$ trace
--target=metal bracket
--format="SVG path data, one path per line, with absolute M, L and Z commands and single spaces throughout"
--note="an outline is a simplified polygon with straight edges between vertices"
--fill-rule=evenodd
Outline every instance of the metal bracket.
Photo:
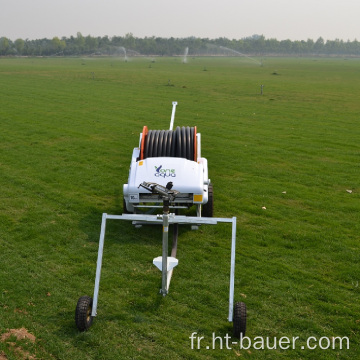
M 104 213 L 102 216 L 102 220 L 99 244 L 97 263 L 95 283 L 93 298 L 93 303 L 91 316 L 97 316 L 97 308 L 99 288 L 101 272 L 103 251 L 104 245 L 106 225 L 106 220 L 115 220 L 138 221 L 153 223 L 163 224 L 164 227 L 170 224 L 180 224 L 203 225 L 201 224 L 215 225 L 219 223 L 232 223 L 231 251 L 230 270 L 229 297 L 229 302 L 228 321 L 232 323 L 233 317 L 234 295 L 235 258 L 236 242 L 236 217 L 228 218 L 221 218 L 189 217 L 180 215 L 168 214 L 166 217 L 164 222 L 164 215 L 127 214 L 119 215 L 111 215 Z M 167 232 L 163 232 L 163 245 L 165 241 L 166 243 L 163 247 L 162 266 L 162 285 L 161 294 L 166 295 L 168 291 L 167 248 Z

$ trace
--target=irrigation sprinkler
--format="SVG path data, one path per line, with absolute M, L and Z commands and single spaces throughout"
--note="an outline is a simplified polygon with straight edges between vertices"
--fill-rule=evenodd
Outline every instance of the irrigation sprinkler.
M 187 48 L 186 46 L 184 53 L 183 59 L 183 63 L 187 63 L 187 58 L 189 50 L 188 46 Z
M 192 229 L 196 229 L 202 225 L 215 225 L 219 223 L 231 223 L 231 246 L 229 292 L 228 321 L 233 323 L 233 332 L 236 337 L 245 336 L 246 326 L 246 305 L 242 302 L 234 302 L 235 257 L 236 245 L 236 217 L 228 218 L 219 218 L 213 217 L 213 186 L 208 176 L 207 159 L 201 156 L 201 136 L 196 127 L 178 127 L 173 131 L 174 118 L 177 102 L 173 102 L 170 130 L 150 130 L 144 125 L 139 141 L 139 146 L 133 149 L 128 180 L 128 183 L 123 185 L 123 197 L 124 213 L 120 215 L 103 214 L 100 235 L 93 297 L 85 296 L 80 297 L 76 306 L 75 317 L 76 326 L 81 331 L 88 330 L 97 314 L 97 310 L 106 226 L 107 220 L 120 220 L 131 221 L 133 225 L 140 227 L 147 224 L 157 224 L 162 225 L 162 255 L 154 258 L 152 263 L 162 272 L 162 279 L 160 293 L 167 297 L 174 268 L 180 263 L 177 257 L 178 225 L 191 225 Z M 181 209 L 193 207 L 194 205 L 196 209 L 196 216 L 186 216 L 176 214 Z M 173 239 L 171 253 L 169 257 L 169 225 L 174 227 Z M 162 208 L 162 214 L 149 214 L 149 210 L 158 211 Z

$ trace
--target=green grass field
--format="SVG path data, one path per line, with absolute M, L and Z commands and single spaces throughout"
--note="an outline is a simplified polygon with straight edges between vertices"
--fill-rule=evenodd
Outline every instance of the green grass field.
M 261 66 L 250 58 L 189 58 L 185 65 L 180 58 L 135 58 L 126 63 L 120 58 L 26 58 L 0 59 L 0 359 L 238 359 L 356 359 L 360 353 L 360 245 L 359 240 L 360 183 L 360 123 L 360 59 L 263 58 Z M 77 300 L 82 294 L 92 296 L 102 213 L 122 214 L 122 185 L 126 183 L 132 153 L 144 125 L 152 129 L 168 129 L 173 101 L 178 101 L 175 126 L 196 126 L 202 135 L 202 153 L 209 161 L 209 176 L 214 184 L 215 216 L 238 218 L 235 300 L 246 302 L 248 309 L 247 336 L 274 339 L 299 337 L 296 348 L 264 350 L 220 347 L 220 340 L 212 350 L 212 334 L 224 338 L 233 326 L 227 321 L 231 225 L 203 226 L 196 232 L 185 226 L 180 229 L 178 251 L 179 266 L 175 269 L 168 297 L 158 295 L 162 275 L 152 264 L 152 258 L 161 255 L 161 229 L 157 227 L 134 228 L 129 222 L 108 221 L 97 315 L 91 330 L 80 334 L 75 326 L 74 315 Z M 320 349 L 319 338 L 349 337 L 349 349 Z M 8 335 L 11 329 L 25 329 L 37 338 L 21 340 Z M 200 349 L 191 349 L 190 335 L 194 332 L 203 337 Z M 311 336 L 317 339 L 317 349 L 306 349 L 306 339 Z

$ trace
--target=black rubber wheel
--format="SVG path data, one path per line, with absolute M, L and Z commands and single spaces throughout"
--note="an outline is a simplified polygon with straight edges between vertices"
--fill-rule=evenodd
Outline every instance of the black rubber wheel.
M 208 187 L 208 201 L 207 203 L 203 205 L 202 214 L 203 217 L 213 217 L 214 200 L 213 195 L 213 186 L 211 183 Z
M 238 338 L 243 337 L 245 336 L 246 330 L 246 325 L 247 313 L 246 304 L 242 302 L 237 302 L 234 307 L 233 320 L 233 335 Z
M 76 325 L 80 332 L 81 331 L 85 331 L 89 329 L 92 324 L 93 320 L 93 318 L 91 315 L 93 299 L 91 297 L 87 296 L 83 296 L 79 298 L 76 308 L 75 315 L 75 319 Z

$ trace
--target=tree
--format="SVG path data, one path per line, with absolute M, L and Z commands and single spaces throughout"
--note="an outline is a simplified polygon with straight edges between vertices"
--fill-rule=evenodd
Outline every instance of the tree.
M 7 55 L 10 49 L 10 44 L 9 39 L 5 38 L 7 37 L 3 37 L 1 38 L 0 39 L 0 55 Z
M 281 48 L 281 52 L 285 54 L 290 54 L 291 52 L 292 47 L 292 43 L 291 40 L 287 39 L 288 40 L 283 40 L 280 42 Z
M 66 46 L 66 44 L 65 40 L 61 40 L 57 37 L 54 37 L 52 40 L 52 46 L 51 46 L 54 53 L 62 53 Z
M 296 55 L 300 55 L 303 51 L 303 43 L 300 41 L 294 41 L 291 48 L 293 53 L 298 54 Z
M 254 41 L 253 39 L 254 49 L 257 54 L 260 54 L 264 52 L 265 46 L 265 37 L 262 35 L 253 35 Z
M 17 39 L 16 39 L 14 43 L 15 47 L 16 50 L 19 55 L 22 55 L 24 50 L 25 45 L 25 41 L 23 39 L 19 38 Z
M 127 33 L 124 40 L 125 44 L 124 43 L 125 48 L 135 49 L 135 39 L 132 33 Z
M 319 37 L 315 43 L 314 45 L 314 49 L 318 54 L 323 52 L 324 47 L 324 43 L 325 43 L 323 38 L 321 37 Z
M 98 47 L 98 39 L 89 35 L 85 38 L 85 47 L 88 52 L 96 52 L 96 51 Z
M 268 52 L 274 54 L 279 52 L 280 45 L 278 40 L 274 38 L 270 38 L 272 39 L 266 40 L 266 47 Z
M 77 32 L 77 36 L 75 40 L 75 44 L 77 45 L 78 49 L 79 52 L 83 52 L 85 47 L 85 40 L 82 34 L 80 33 L 82 32 Z
M 17 39 L 13 42 L 5 37 L 0 37 L 0 56 L 16 55 L 45 56 L 63 53 L 65 55 L 79 55 L 95 53 L 111 54 L 125 51 L 129 54 L 136 52 L 143 54 L 156 55 L 183 55 L 186 48 L 189 48 L 189 55 L 202 54 L 214 55 L 220 52 L 224 53 L 224 49 L 229 49 L 228 54 L 232 54 L 236 51 L 245 54 L 295 54 L 300 56 L 307 54 L 352 55 L 360 56 L 360 42 L 356 40 L 346 42 L 338 39 L 325 41 L 321 36 L 315 42 L 311 39 L 297 41 L 285 40 L 279 41 L 274 38 L 267 39 L 262 35 L 256 34 L 246 38 L 229 40 L 223 37 L 215 39 L 191 37 L 183 38 L 165 38 L 155 37 L 135 38 L 132 33 L 127 33 L 124 37 L 116 36 L 111 38 L 107 36 L 101 37 L 83 36 L 79 31 L 76 36 L 47 39 L 27 40 Z
M 314 49 L 314 41 L 311 39 L 307 39 L 306 45 L 307 43 L 307 49 L 308 53 L 313 53 Z

